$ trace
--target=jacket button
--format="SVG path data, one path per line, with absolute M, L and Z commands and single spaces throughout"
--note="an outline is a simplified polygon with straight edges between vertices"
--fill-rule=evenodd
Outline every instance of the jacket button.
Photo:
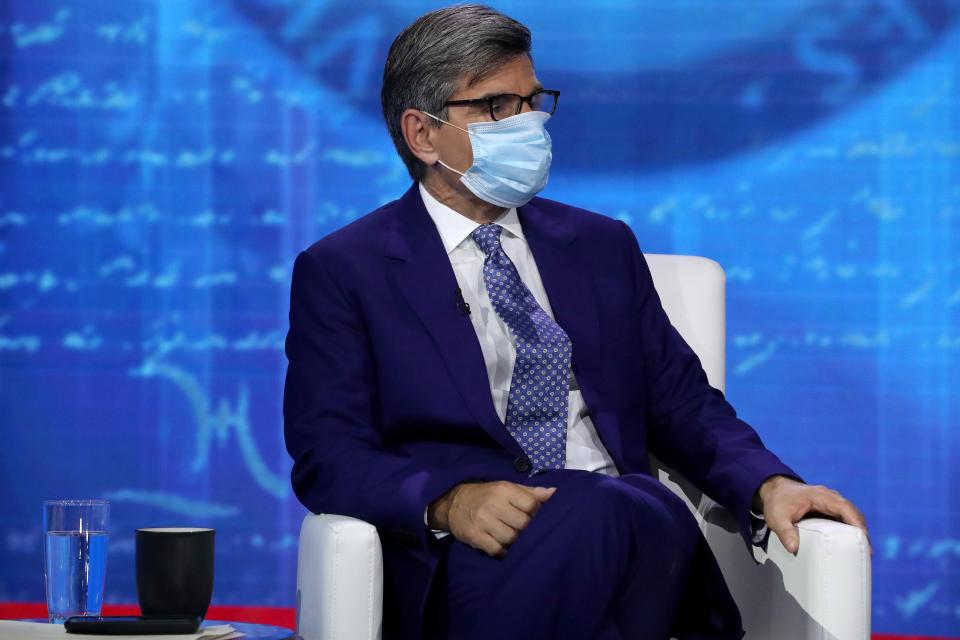
M 516 471 L 525 473 L 531 468 L 531 464 L 529 460 L 526 456 L 519 456 L 513 460 L 513 466 Z

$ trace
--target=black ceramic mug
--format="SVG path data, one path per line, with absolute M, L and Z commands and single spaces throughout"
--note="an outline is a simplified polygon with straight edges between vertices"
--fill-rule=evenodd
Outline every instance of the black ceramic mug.
M 142 615 L 148 617 L 205 617 L 212 595 L 214 571 L 214 530 L 199 528 L 145 528 L 136 530 L 136 579 L 138 599 Z

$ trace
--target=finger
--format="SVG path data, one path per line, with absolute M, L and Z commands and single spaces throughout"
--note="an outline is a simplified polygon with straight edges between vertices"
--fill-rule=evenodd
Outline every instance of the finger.
M 512 528 L 519 532 L 526 528 L 530 522 L 532 518 L 528 513 L 508 502 L 497 506 L 494 512 L 497 518 Z
M 511 544 L 515 541 L 519 533 L 516 529 L 497 519 L 492 519 L 482 524 L 486 532 L 490 536 L 505 548 L 509 548 Z
M 844 522 L 862 529 L 866 530 L 866 524 L 862 514 L 847 500 L 828 492 L 823 494 L 815 494 L 813 500 L 813 505 L 816 510 L 827 515 L 838 517 Z
M 541 487 L 537 486 L 532 488 L 533 491 L 537 497 L 544 501 L 550 498 L 556 491 L 556 487 Z
M 785 547 L 788 547 L 788 542 L 793 541 L 795 545 L 799 545 L 799 534 L 795 524 L 809 514 L 813 509 L 813 505 L 809 495 L 800 495 L 787 502 L 783 502 L 776 505 L 772 505 L 770 509 L 765 511 L 767 523 L 771 530 L 778 534 Z
M 799 549 L 799 529 L 788 519 L 784 520 L 780 519 L 772 519 L 768 521 L 768 525 L 773 532 L 777 535 L 783 546 L 790 553 L 796 555 Z
M 838 518 L 845 523 L 859 528 L 865 535 L 871 555 L 873 554 L 873 549 L 866 523 L 864 516 L 852 503 L 841 496 L 833 492 L 829 492 L 825 495 L 816 497 L 813 502 L 816 510 L 825 515 Z
M 556 487 L 544 487 L 538 486 L 530 487 L 522 485 L 515 485 L 534 497 L 542 503 L 555 493 Z
M 506 548 L 490 535 L 484 532 L 483 534 L 479 535 L 474 545 L 473 546 L 493 557 L 501 558 L 506 555 Z
M 800 542 L 799 529 L 795 526 L 792 526 L 776 532 L 786 550 L 794 555 L 798 554 L 799 548 L 799 540 Z
M 508 500 L 511 504 L 532 516 L 538 511 L 543 501 L 537 495 L 532 489 L 521 485 L 516 485 L 517 490 L 507 493 Z
M 529 492 L 525 490 L 512 492 L 507 495 L 507 500 L 510 505 L 518 509 L 531 516 L 537 512 L 540 506 L 540 501 Z

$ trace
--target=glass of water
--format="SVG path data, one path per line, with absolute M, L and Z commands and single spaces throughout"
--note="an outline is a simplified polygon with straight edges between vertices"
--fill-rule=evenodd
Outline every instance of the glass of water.
M 100 615 L 102 604 L 105 579 L 109 513 L 109 502 L 105 500 L 59 500 L 44 502 L 43 513 L 45 536 L 45 570 L 48 617 L 50 623 L 62 623 L 69 617 L 79 615 Z

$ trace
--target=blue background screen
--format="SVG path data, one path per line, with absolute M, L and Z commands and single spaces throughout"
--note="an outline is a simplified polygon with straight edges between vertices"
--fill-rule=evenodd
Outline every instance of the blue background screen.
M 293 606 L 297 529 L 304 512 L 291 493 L 282 430 L 283 349 L 292 261 L 299 249 L 404 192 L 410 182 L 382 123 L 378 100 L 383 59 L 394 34 L 437 3 L 412 1 L 145 0 L 7 0 L 0 5 L 0 474 L 0 601 L 43 601 L 40 501 L 60 497 L 107 497 L 113 504 L 106 595 L 109 602 L 134 602 L 133 531 L 138 526 L 211 525 L 219 532 L 215 603 Z M 960 636 L 960 262 L 960 3 L 952 0 L 837 0 L 590 2 L 495 2 L 532 29 L 538 78 L 563 94 L 551 128 L 555 160 L 546 196 L 626 220 L 648 252 L 700 254 L 719 260 L 728 274 L 728 397 L 774 451 L 811 481 L 838 488 L 867 514 L 874 547 L 874 621 L 877 631 Z

